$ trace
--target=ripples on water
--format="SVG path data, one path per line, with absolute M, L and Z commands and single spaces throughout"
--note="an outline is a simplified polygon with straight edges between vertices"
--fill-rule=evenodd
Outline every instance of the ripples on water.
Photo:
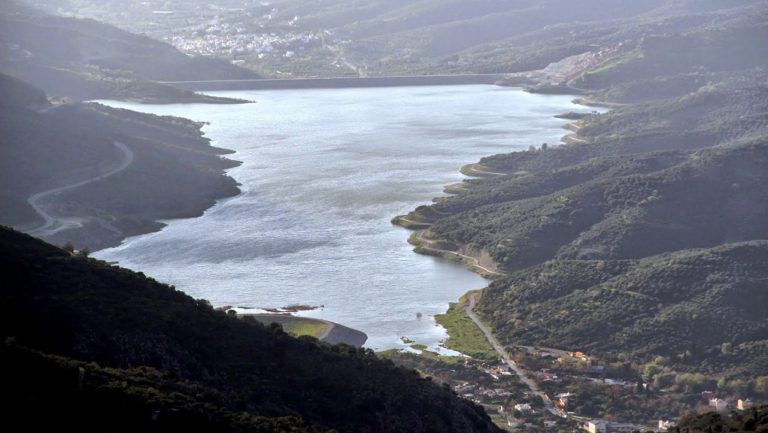
M 122 246 L 98 252 L 96 256 L 143 272 L 199 298 L 209 299 L 213 304 L 249 307 L 280 307 L 296 303 L 325 306 L 304 315 L 334 320 L 369 334 L 368 347 L 380 349 L 403 347 L 401 336 L 434 348 L 446 337 L 443 329 L 435 325 L 432 316 L 445 311 L 448 303 L 469 290 L 483 287 L 487 282 L 459 265 L 414 253 L 406 241 L 410 232 L 390 225 L 390 219 L 440 195 L 443 185 L 460 181 L 459 167 L 487 155 L 525 149 L 531 144 L 556 143 L 563 134 L 564 121 L 551 116 L 577 109 L 566 96 L 532 95 L 516 89 L 487 86 L 452 86 L 356 89 L 217 92 L 213 94 L 258 101 L 247 105 L 176 104 L 163 106 L 110 102 L 114 106 L 211 122 L 204 130 L 216 145 L 237 151 L 231 157 L 244 163 L 228 172 L 242 185 L 243 194 L 220 202 L 199 218 L 172 221 L 163 231 L 129 239 Z

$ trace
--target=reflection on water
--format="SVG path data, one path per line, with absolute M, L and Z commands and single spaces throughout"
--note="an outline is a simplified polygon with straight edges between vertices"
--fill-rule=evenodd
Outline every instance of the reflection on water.
M 215 94 L 258 101 L 247 105 L 182 104 L 163 106 L 117 103 L 111 105 L 211 122 L 204 130 L 216 145 L 237 151 L 231 157 L 244 163 L 228 172 L 242 184 L 242 195 L 222 201 L 199 218 L 174 221 L 160 232 L 132 238 L 119 247 L 99 252 L 96 256 L 140 271 L 214 304 L 248 307 L 279 307 L 297 303 L 324 306 L 304 315 L 332 320 L 362 330 L 370 336 L 367 346 L 378 349 L 402 347 L 401 336 L 434 347 L 446 336 L 431 318 L 466 291 L 484 286 L 486 281 L 456 264 L 414 254 L 406 241 L 409 231 L 390 225 L 390 219 L 440 195 L 443 185 L 460 181 L 459 166 L 489 154 L 511 151 L 560 140 L 563 122 L 551 116 L 575 109 L 566 96 L 531 95 L 515 89 L 484 86 L 221 92 Z

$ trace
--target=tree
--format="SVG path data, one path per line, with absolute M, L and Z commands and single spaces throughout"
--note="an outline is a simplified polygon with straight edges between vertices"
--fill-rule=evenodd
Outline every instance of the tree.
M 654 363 L 649 363 L 644 366 L 642 376 L 642 380 L 648 382 L 652 381 L 655 376 L 663 371 L 663 368 L 658 365 Z
M 737 395 L 742 396 L 747 392 L 748 388 L 748 384 L 743 380 L 739 379 L 735 379 L 728 382 L 726 388 L 730 390 Z
M 768 376 L 760 376 L 755 380 L 754 387 L 754 392 L 761 397 L 768 398 Z
M 645 391 L 645 387 L 642 378 L 641 378 L 637 380 L 636 387 L 636 391 L 639 393 L 644 393 Z
M 667 388 L 673 386 L 675 383 L 675 379 L 676 375 L 673 373 L 666 372 L 668 373 L 661 373 L 656 375 L 653 380 L 653 384 L 655 389 L 659 390 Z
M 70 242 L 68 240 L 62 247 L 63 249 L 71 254 L 72 253 L 76 250 L 75 249 L 74 245 Z
M 697 392 L 702 391 L 715 385 L 715 383 L 702 374 L 694 373 L 685 373 L 677 376 L 676 382 L 678 389 L 687 392 Z

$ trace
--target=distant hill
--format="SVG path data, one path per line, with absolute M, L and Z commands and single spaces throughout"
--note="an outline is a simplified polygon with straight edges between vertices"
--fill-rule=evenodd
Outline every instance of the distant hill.
M 444 433 L 499 432 L 482 409 L 414 372 L 377 358 L 370 350 L 325 345 L 310 337 L 294 339 L 279 328 L 237 318 L 214 310 L 211 306 L 137 273 L 78 256 L 6 228 L 0 228 L 0 269 L 6 277 L 0 295 L 0 367 L 10 423 L 31 422 L 29 417 L 43 412 L 47 415 L 35 421 L 34 431 L 52 428 L 80 431 L 184 431 L 325 432 L 425 432 Z
M 577 2 L 566 0 L 374 0 L 352 3 L 342 0 L 301 1 L 297 0 L 276 0 L 264 3 L 254 0 L 168 1 L 126 6 L 124 2 L 85 0 L 29 0 L 43 8 L 94 18 L 157 37 L 204 41 L 206 35 L 233 34 L 229 29 L 238 28 L 260 40 L 263 35 L 276 36 L 279 40 L 269 46 L 273 49 L 258 53 L 239 50 L 236 55 L 221 49 L 218 54 L 228 58 L 235 56 L 254 69 L 276 76 L 430 74 L 441 73 L 510 73 L 540 69 L 565 58 L 623 45 L 617 54 L 627 54 L 646 38 L 650 44 L 658 37 L 666 41 L 686 39 L 684 34 L 718 26 L 734 19 L 762 20 L 757 12 L 766 8 L 759 0 L 644 0 L 592 0 Z M 158 9 L 174 13 L 163 15 L 154 14 Z M 683 63 L 687 60 L 681 56 L 672 60 Z M 730 54 L 737 55 L 739 50 L 731 50 Z
M 0 71 L 23 79 L 45 90 L 50 96 L 83 99 L 112 98 L 135 99 L 148 101 L 205 102 L 229 102 L 182 91 L 160 84 L 155 81 L 257 78 L 256 74 L 217 59 L 187 56 L 169 45 L 143 36 L 136 35 L 90 19 L 80 19 L 54 16 L 7 0 L 0 4 Z
M 238 164 L 219 156 L 228 151 L 211 147 L 200 131 L 202 125 L 185 119 L 156 116 L 109 108 L 98 104 L 78 103 L 51 105 L 41 90 L 8 76 L 0 74 L 0 204 L 0 223 L 32 231 L 47 224 L 30 202 L 34 195 L 92 179 L 125 163 L 129 151 L 131 162 L 119 173 L 41 198 L 37 204 L 45 212 L 59 220 L 37 235 L 60 244 L 70 241 L 79 247 L 98 248 L 118 244 L 124 237 L 159 229 L 158 219 L 199 215 L 219 198 L 237 194 L 239 190 L 233 179 L 224 176 L 223 170 Z M 116 143 L 126 147 L 123 151 Z

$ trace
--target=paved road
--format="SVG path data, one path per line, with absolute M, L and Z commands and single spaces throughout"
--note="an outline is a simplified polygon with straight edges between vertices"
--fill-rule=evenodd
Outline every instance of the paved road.
M 47 236 L 68 228 L 72 228 L 81 226 L 77 218 L 68 218 L 54 217 L 45 210 L 41 204 L 47 198 L 68 190 L 80 187 L 107 178 L 124 170 L 134 161 L 134 154 L 127 146 L 122 143 L 115 141 L 114 144 L 122 153 L 123 157 L 118 166 L 102 174 L 77 182 L 38 193 L 29 197 L 27 201 L 44 221 L 42 225 L 28 232 L 30 234 L 34 236 Z
M 325 39 L 325 35 L 321 32 L 321 43 L 323 47 L 327 49 L 339 60 L 348 68 L 358 74 L 359 77 L 366 77 L 367 75 L 364 69 L 359 67 L 351 62 L 344 56 L 343 51 L 340 47 L 332 45 L 327 43 Z
M 435 252 L 448 253 L 458 256 L 462 258 L 470 260 L 474 265 L 476 267 L 490 274 L 499 276 L 506 275 L 505 273 L 490 269 L 482 265 L 479 259 L 475 257 L 463 254 L 455 251 L 436 248 L 431 246 L 422 246 L 421 247 Z M 417 236 L 419 240 L 427 244 L 432 244 L 432 241 L 423 237 L 425 230 L 419 230 Z
M 537 384 L 531 379 L 526 376 L 525 373 L 508 354 L 501 344 L 495 338 L 474 312 L 477 294 L 472 292 L 469 297 L 469 304 L 464 308 L 467 315 L 478 327 L 483 333 L 488 341 L 503 360 L 516 374 L 521 381 L 528 386 L 531 392 L 539 396 L 545 405 L 545 409 L 554 415 L 562 417 L 567 417 L 567 415 L 555 407 L 548 396 L 544 392 L 539 389 Z
M 499 176 L 506 176 L 510 173 L 493 172 L 485 169 L 483 165 L 476 163 L 468 166 L 461 172 L 468 176 L 478 177 Z

